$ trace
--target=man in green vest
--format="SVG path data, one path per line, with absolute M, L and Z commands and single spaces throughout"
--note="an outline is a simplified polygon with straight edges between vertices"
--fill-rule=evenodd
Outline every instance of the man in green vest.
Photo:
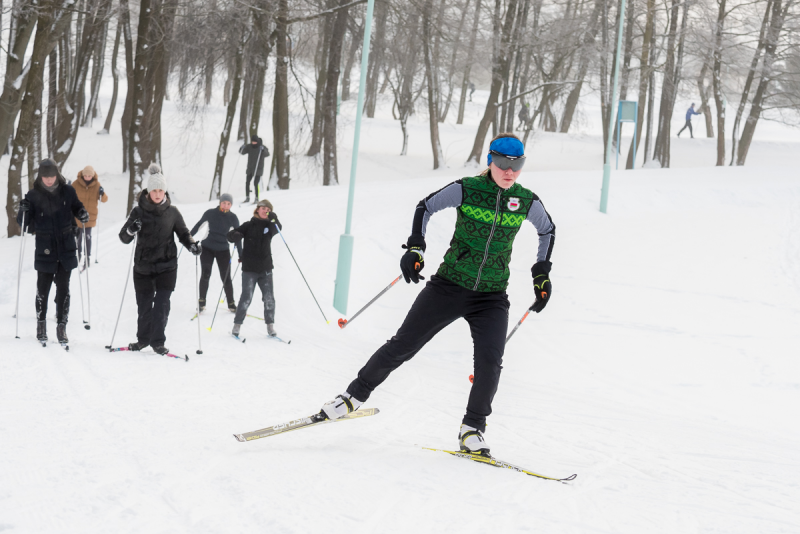
M 537 260 L 532 268 L 535 302 L 531 309 L 538 313 L 546 306 L 552 292 L 549 276 L 556 227 L 536 194 L 516 183 L 525 161 L 523 144 L 514 134 L 504 133 L 492 140 L 488 156 L 488 168 L 478 176 L 457 180 L 422 200 L 417 206 L 412 227 L 400 264 L 406 282 L 419 282 L 424 264 L 426 227 L 431 215 L 446 208 L 457 208 L 457 219 L 454 234 L 440 268 L 420 293 L 395 336 L 374 353 L 345 392 L 323 406 L 322 411 L 328 418 L 335 419 L 356 410 L 387 377 L 391 372 L 410 359 L 441 330 L 460 317 L 469 323 L 474 345 L 474 377 L 465 415 L 459 431 L 459 449 L 471 453 L 489 455 L 489 448 L 484 438 L 486 419 L 491 413 L 491 404 L 498 387 L 508 323 L 509 300 L 505 291 L 508 285 L 509 267 L 514 239 L 524 221 L 532 222 L 539 236 Z

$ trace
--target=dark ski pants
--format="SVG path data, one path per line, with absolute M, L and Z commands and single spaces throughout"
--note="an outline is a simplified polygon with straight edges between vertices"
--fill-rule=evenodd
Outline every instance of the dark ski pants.
M 259 183 L 261 179 L 261 175 L 256 174 L 252 173 L 248 173 L 246 180 L 246 196 L 250 198 L 250 185 L 252 180 L 254 179 L 254 187 L 255 199 L 258 199 L 259 195 Z
M 86 232 L 87 256 L 91 256 L 92 246 L 92 228 L 90 227 L 84 229 L 79 227 L 78 230 L 77 240 L 78 246 L 78 252 L 79 258 L 82 253 L 83 247 L 83 235 L 84 231 Z
M 690 135 L 693 139 L 693 131 L 692 127 L 691 120 L 687 120 L 684 126 L 677 134 L 678 137 L 682 133 L 688 126 L 688 128 L 690 132 Z
M 39 271 L 37 281 L 36 310 L 37 321 L 45 321 L 48 309 L 48 298 L 52 284 L 55 280 L 56 290 L 56 294 L 55 299 L 57 323 L 67 323 L 69 314 L 70 300 L 69 286 L 71 271 L 64 268 L 61 262 L 58 262 L 58 271 L 55 273 L 48 273 Z
M 438 276 L 434 275 L 417 297 L 399 330 L 390 340 L 374 353 L 355 379 L 347 388 L 347 392 L 358 400 L 365 401 L 376 388 L 398 367 L 415 356 L 420 349 L 441 330 L 459 318 L 464 318 L 469 324 L 473 341 L 474 377 L 463 422 L 484 432 L 487 416 L 491 415 L 491 405 L 497 390 L 501 371 L 508 323 L 509 302 L 505 292 L 482 293 L 463 288 Z
M 175 287 L 177 276 L 177 269 L 158 274 L 147 275 L 134 272 L 133 278 L 138 310 L 138 318 L 137 341 L 141 344 L 156 347 L 164 345 L 166 340 L 165 332 L 170 308 L 170 297 Z
M 222 280 L 227 301 L 229 305 L 235 303 L 231 275 L 231 257 L 230 252 L 227 248 L 219 251 L 216 251 L 203 247 L 200 258 L 201 270 L 201 276 L 199 284 L 199 296 L 201 300 L 206 300 L 209 282 L 213 268 L 214 259 L 216 260 L 219 271 L 220 279 Z
M 272 271 L 256 272 L 252 272 L 242 271 L 242 291 L 234 320 L 234 324 L 242 324 L 246 316 L 254 294 L 256 283 L 261 291 L 264 308 L 264 320 L 266 324 L 274 324 L 275 304 L 273 285 L 273 276 Z

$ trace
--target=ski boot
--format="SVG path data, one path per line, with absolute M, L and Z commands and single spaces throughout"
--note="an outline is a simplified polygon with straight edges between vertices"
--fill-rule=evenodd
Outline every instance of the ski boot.
M 244 201 L 245 204 L 250 203 L 250 197 L 251 196 L 247 195 Z
M 57 338 L 59 343 L 64 344 L 69 343 L 69 341 L 66 332 L 66 323 L 57 323 Z
M 345 392 L 334 399 L 324 404 L 322 408 L 322 413 L 329 419 L 334 420 L 357 410 L 363 402 L 356 399 L 349 394 Z
M 233 336 L 238 337 L 240 333 L 241 325 L 239 324 L 234 324 L 233 327 L 232 332 L 231 332 Z
M 46 329 L 46 321 L 42 320 L 37 322 L 37 340 L 44 345 L 48 340 Z
M 138 342 L 133 342 L 135 343 L 130 343 L 128 346 L 128 350 L 133 351 L 140 351 L 145 348 L 149 345 L 148 343 Z
M 268 335 L 271 337 L 275 337 L 278 335 L 277 334 L 274 328 L 274 324 L 272 323 L 267 323 L 267 327 Z
M 236 305 L 234 301 L 232 301 L 228 303 L 228 308 L 230 312 L 234 312 L 235 313 L 237 309 Z
M 490 450 L 484 439 L 483 432 L 465 424 L 462 424 L 460 428 L 459 437 L 460 450 L 474 454 L 479 454 L 483 456 L 490 456 Z
M 158 345 L 160 346 L 153 346 L 153 351 L 157 353 L 157 354 L 164 355 L 168 354 L 169 350 L 169 349 L 162 345 Z
M 201 312 L 205 310 L 206 306 L 206 299 L 199 299 L 199 303 L 198 301 L 199 307 L 199 311 Z

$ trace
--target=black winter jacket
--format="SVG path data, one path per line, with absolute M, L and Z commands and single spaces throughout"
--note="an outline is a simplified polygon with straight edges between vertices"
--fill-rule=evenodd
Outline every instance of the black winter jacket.
M 141 192 L 139 197 L 138 206 L 134 207 L 119 234 L 120 240 L 127 245 L 135 238 L 127 230 L 136 219 L 141 219 L 142 227 L 138 234 L 134 259 L 134 271 L 139 274 L 148 275 L 159 274 L 173 270 L 177 268 L 177 248 L 172 234 L 177 235 L 181 243 L 187 248 L 195 242 L 191 236 L 182 216 L 177 208 L 172 206 L 168 192 L 163 203 L 156 205 L 150 199 L 146 189 Z
M 78 267 L 76 239 L 75 235 L 77 227 L 75 219 L 84 207 L 72 186 L 67 184 L 65 179 L 59 175 L 57 179 L 58 187 L 51 193 L 45 189 L 40 177 L 35 180 L 33 189 L 27 192 L 25 198 L 31 203 L 31 209 L 25 216 L 25 225 L 30 233 L 35 233 L 35 255 L 34 268 L 38 271 L 49 273 L 57 273 L 59 261 L 65 269 L 70 270 Z M 21 210 L 17 216 L 17 222 L 22 225 L 23 213 Z
M 247 154 L 248 156 L 247 174 L 250 175 L 262 176 L 265 157 L 270 155 L 269 150 L 263 144 L 261 138 L 257 138 L 259 139 L 257 144 L 248 143 L 239 148 L 240 154 Z
M 278 229 L 282 229 L 282 225 L 274 212 L 270 212 L 267 219 L 261 219 L 255 216 L 236 229 L 228 233 L 227 237 L 229 242 L 233 242 L 239 239 L 243 239 L 242 266 L 242 272 L 261 272 L 270 271 L 274 268 L 271 253 L 271 239 L 278 233 Z
M 228 249 L 228 242 L 226 237 L 231 228 L 236 229 L 240 225 L 238 217 L 232 211 L 224 212 L 218 207 L 206 211 L 198 222 L 194 226 L 191 230 L 191 235 L 195 236 L 203 222 L 208 222 L 209 228 L 208 236 L 202 242 L 203 248 L 215 251 L 220 251 Z M 241 241 L 236 241 L 236 247 L 241 257 Z

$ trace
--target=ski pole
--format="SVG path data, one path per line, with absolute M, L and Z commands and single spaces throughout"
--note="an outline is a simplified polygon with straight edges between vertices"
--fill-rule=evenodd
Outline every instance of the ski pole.
M 95 230 L 96 235 L 95 236 L 96 241 L 95 246 L 95 262 L 93 263 L 97 264 L 98 262 L 97 257 L 98 259 L 99 251 L 99 231 Z M 97 229 L 97 222 L 94 228 Z
M 275 224 L 277 230 L 287 248 L 301 275 L 305 283 L 309 290 L 326 322 L 328 325 L 330 321 L 328 321 L 309 285 L 289 247 L 288 244 L 283 236 L 281 231 L 279 227 Z
M 112 337 L 111 341 L 108 346 L 104 347 L 113 351 L 113 343 L 119 322 L 124 301 L 126 291 L 132 268 L 134 258 L 138 235 L 138 233 L 134 234 L 133 247 L 127 276 L 126 277 L 120 306 L 118 315 Z
M 79 285 L 81 302 L 82 322 L 85 326 L 87 323 L 85 313 L 85 309 L 84 302 L 82 284 L 82 273 L 80 265 L 80 258 L 78 267 L 79 271 L 78 278 L 79 276 Z M 75 239 L 76 245 L 78 249 L 79 241 L 76 235 Z M 86 257 L 84 249 L 84 266 Z
M 215 319 L 219 306 L 221 302 L 222 294 L 225 287 L 225 283 L 229 273 L 230 273 L 230 268 L 232 260 L 232 251 L 231 253 L 231 258 L 227 267 L 225 275 L 223 278 L 223 285 L 218 298 L 211 324 L 207 329 L 208 331 L 212 330 Z M 237 270 L 238 272 L 238 262 L 237 266 L 233 276 L 234 278 Z M 231 284 L 233 280 L 231 277 Z
M 197 316 L 198 332 L 198 349 L 195 354 L 203 354 L 201 342 L 201 334 L 200 319 L 199 312 L 200 314 L 199 301 L 199 260 L 198 256 L 195 256 L 196 262 L 196 306 L 198 317 Z
M 87 281 L 87 290 L 86 294 L 87 298 L 87 308 L 88 322 L 85 322 L 84 328 L 89 331 L 91 327 L 91 309 L 90 286 L 90 277 L 89 273 L 90 265 L 90 260 L 88 248 L 88 244 L 87 229 L 84 224 L 83 238 L 84 244 L 84 255 L 86 268 L 85 270 Z
M 349 319 L 339 318 L 338 323 L 339 327 L 343 329 L 359 315 L 370 306 L 384 294 L 390 289 L 402 278 L 402 274 L 395 279 L 364 306 L 359 310 Z
M 23 265 L 24 255 L 25 236 L 26 232 L 25 219 L 27 212 L 23 212 L 23 224 L 21 228 L 21 235 L 22 239 L 20 249 L 20 255 L 18 265 L 18 274 L 17 293 L 15 313 L 16 325 L 15 339 L 19 339 L 19 302 L 21 278 L 21 273 Z
M 508 335 L 506 339 L 506 344 L 507 344 L 509 340 L 519 328 L 532 310 L 533 306 L 533 303 L 530 308 L 527 310 L 523 316 L 512 330 Z

